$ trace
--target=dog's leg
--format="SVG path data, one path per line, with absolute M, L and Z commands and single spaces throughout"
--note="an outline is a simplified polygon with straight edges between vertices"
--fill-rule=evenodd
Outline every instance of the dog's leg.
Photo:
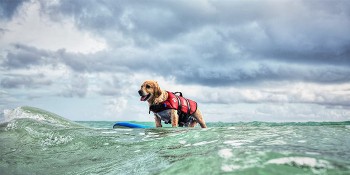
M 155 121 L 156 127 L 162 127 L 161 123 L 161 119 L 155 115 L 154 117 Z
M 195 127 L 197 125 L 197 121 L 194 120 L 190 122 L 189 127 Z
M 177 110 L 172 110 L 171 115 L 171 121 L 172 127 L 177 127 L 178 126 L 178 122 L 179 118 L 177 112 Z
M 200 125 L 202 128 L 207 128 L 206 124 L 203 118 L 200 110 L 198 108 L 195 113 L 194 112 L 193 116 Z

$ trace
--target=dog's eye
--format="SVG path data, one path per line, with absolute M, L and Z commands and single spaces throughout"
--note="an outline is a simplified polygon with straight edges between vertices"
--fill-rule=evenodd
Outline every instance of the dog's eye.
M 146 88 L 149 89 L 150 87 L 150 85 L 146 85 Z

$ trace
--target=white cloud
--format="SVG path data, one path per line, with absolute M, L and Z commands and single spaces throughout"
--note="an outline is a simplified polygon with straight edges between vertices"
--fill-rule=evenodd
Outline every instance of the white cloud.
M 118 97 L 116 98 L 110 99 L 107 101 L 106 108 L 106 115 L 118 115 L 114 117 L 120 116 L 121 113 L 126 109 L 128 104 L 128 100 L 126 98 L 122 97 Z M 126 115 L 125 117 L 127 117 Z
M 31 2 L 22 4 L 24 5 L 19 9 L 19 15 L 15 16 L 10 22 L 0 21 L 2 28 L 6 29 L 1 38 L 0 47 L 5 48 L 13 44 L 21 43 L 43 49 L 54 51 L 61 49 L 64 49 L 70 52 L 92 53 L 106 49 L 107 47 L 105 40 L 90 33 L 82 31 L 76 28 L 73 20 L 67 19 L 59 23 L 51 21 L 48 17 L 41 13 L 39 3 L 35 1 Z
M 83 74 L 78 74 L 72 73 L 69 78 L 69 82 L 66 83 L 64 89 L 62 89 L 60 95 L 62 95 L 66 97 L 78 97 L 82 98 L 86 96 L 88 92 L 89 82 L 88 78 Z

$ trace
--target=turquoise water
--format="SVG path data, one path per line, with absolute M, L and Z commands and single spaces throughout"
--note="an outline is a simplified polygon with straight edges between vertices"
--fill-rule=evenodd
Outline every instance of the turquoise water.
M 22 107 L 11 110 L 5 111 L 2 124 L 0 124 L 0 174 L 78 174 L 216 174 L 332 174 L 350 174 L 350 122 L 271 123 L 256 122 L 246 123 L 208 123 L 209 129 L 193 128 L 126 129 L 112 129 L 113 122 L 73 122 L 46 111 L 40 109 L 28 107 Z M 154 123 L 142 123 L 152 125 Z

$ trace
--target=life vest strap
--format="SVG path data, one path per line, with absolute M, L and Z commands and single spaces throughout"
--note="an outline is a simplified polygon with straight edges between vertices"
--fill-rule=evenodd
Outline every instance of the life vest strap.
M 176 96 L 174 92 L 174 94 L 177 100 L 178 104 L 178 109 L 176 110 L 181 111 L 182 107 L 181 100 L 177 95 Z M 182 95 L 182 94 L 181 93 L 181 95 Z
M 188 99 L 185 98 L 187 104 L 188 110 L 187 111 L 187 115 L 190 115 L 191 109 L 191 107 Z

